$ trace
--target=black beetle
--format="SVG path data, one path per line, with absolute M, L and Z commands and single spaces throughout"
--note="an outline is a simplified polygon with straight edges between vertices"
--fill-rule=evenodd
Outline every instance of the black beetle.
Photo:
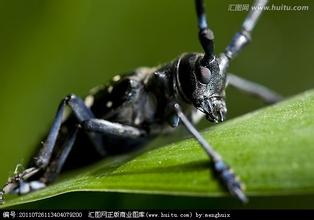
M 74 167 L 83 166 L 75 153 L 82 154 L 84 152 L 85 161 L 90 162 L 101 159 L 107 155 L 119 153 L 126 153 L 130 149 L 144 145 L 158 135 L 173 131 L 181 122 L 198 141 L 211 159 L 211 165 L 218 178 L 231 194 L 243 201 L 247 201 L 241 182 L 221 157 L 207 142 L 193 126 L 204 116 L 210 121 L 216 123 L 224 121 L 227 110 L 225 99 L 225 89 L 229 85 L 256 96 L 270 104 L 281 100 L 281 96 L 267 88 L 226 72 L 231 61 L 251 39 L 250 35 L 268 0 L 256 0 L 252 6 L 240 30 L 234 37 L 223 53 L 218 56 L 214 55 L 214 36 L 212 31 L 208 28 L 203 0 L 195 0 L 199 31 L 199 39 L 205 53 L 186 53 L 169 63 L 157 68 L 139 68 L 128 74 L 116 75 L 109 85 L 95 87 L 84 100 L 72 94 L 67 96 L 61 101 L 54 121 L 45 142 L 43 142 L 39 152 L 32 161 L 27 169 L 20 171 L 16 170 L 15 175 L 8 180 L 0 194 L 0 200 L 5 193 L 24 194 L 44 187 L 55 179 L 64 167 L 66 161 L 76 158 L 76 162 L 70 164 Z M 72 113 L 65 116 L 66 105 L 71 109 Z M 93 149 L 83 148 L 92 144 Z

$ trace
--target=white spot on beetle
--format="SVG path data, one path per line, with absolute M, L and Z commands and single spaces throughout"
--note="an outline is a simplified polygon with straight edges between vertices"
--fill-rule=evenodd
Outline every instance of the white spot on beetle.
M 108 93 L 111 93 L 113 89 L 113 86 L 109 86 L 107 90 Z
M 87 107 L 91 107 L 93 105 L 94 101 L 94 96 L 90 95 L 89 95 L 85 98 L 84 102 Z
M 116 82 L 120 80 L 121 78 L 121 76 L 119 75 L 117 75 L 113 77 L 113 81 Z
M 134 121 L 135 125 L 139 125 L 140 123 L 140 118 L 138 117 L 136 117 Z
M 112 101 L 108 101 L 106 104 L 107 109 L 108 108 L 111 108 L 113 104 Z

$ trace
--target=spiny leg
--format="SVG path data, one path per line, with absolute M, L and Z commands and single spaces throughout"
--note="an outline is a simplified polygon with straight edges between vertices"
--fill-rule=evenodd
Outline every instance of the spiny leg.
M 130 138 L 138 138 L 146 135 L 146 131 L 132 126 L 124 125 L 119 123 L 111 122 L 101 119 L 91 119 L 84 121 L 82 124 L 82 128 L 87 131 L 92 132 L 98 133 L 104 135 L 104 134 L 109 135 L 113 137 Z
M 54 181 L 60 172 L 73 146 L 76 139 L 79 128 L 80 128 L 88 132 L 92 132 L 96 133 L 100 135 L 105 135 L 113 137 L 124 138 L 138 138 L 145 135 L 146 133 L 145 131 L 134 127 L 108 121 L 100 119 L 89 119 L 82 122 L 66 140 L 61 149 L 56 156 L 52 158 L 47 166 L 43 175 L 39 180 L 46 184 Z
M 15 175 L 14 177 L 10 177 L 6 183 L 1 191 L 2 196 L 7 193 L 18 194 L 24 194 L 29 192 L 35 190 L 45 187 L 45 184 L 40 181 L 35 180 L 35 181 L 26 182 L 28 178 L 29 178 L 37 173 L 38 173 L 39 169 L 35 167 L 32 167 L 25 170 L 23 172 L 17 171 L 20 165 L 19 163 L 16 168 L 14 173 Z M 3 202 L 3 199 L 0 199 L 0 202 Z
M 261 99 L 266 103 L 268 104 L 272 104 L 280 101 L 284 98 L 283 97 L 270 89 L 264 86 L 254 82 L 247 80 L 235 75 L 229 73 L 227 76 L 227 86 L 229 85 L 242 91 L 248 94 L 259 97 Z
M 85 106 L 84 102 L 78 97 L 74 95 L 68 95 L 60 104 L 56 116 L 51 129 L 47 138 L 43 145 L 43 147 L 35 160 L 36 167 L 43 167 L 47 166 L 52 155 L 62 122 L 62 119 L 64 114 L 65 106 L 68 105 L 71 109 L 78 120 L 79 124 L 84 121 L 95 117 L 91 110 Z M 89 135 L 97 150 L 103 156 L 105 153 L 101 146 L 101 137 L 95 135 L 90 133 Z
M 83 121 L 95 118 L 95 116 L 91 110 L 85 104 L 83 100 L 75 95 L 72 94 L 67 97 L 67 105 L 69 105 L 78 120 L 79 123 L 82 123 Z M 103 147 L 103 144 L 102 137 L 94 133 L 87 133 L 97 152 L 103 157 L 106 153 Z
M 49 163 L 43 175 L 40 179 L 45 183 L 49 183 L 54 181 L 60 172 L 75 142 L 80 126 L 81 125 L 78 125 L 71 135 L 66 139 L 61 149 L 57 154 Z
M 53 181 L 57 176 L 60 172 L 71 150 L 77 135 L 79 128 L 85 131 L 90 132 L 96 133 L 99 135 L 105 135 L 109 137 L 128 138 L 133 138 L 135 139 L 145 135 L 146 133 L 145 131 L 134 127 L 117 123 L 111 122 L 101 119 L 88 119 L 88 120 L 81 122 L 72 134 L 68 138 L 61 149 L 54 158 L 53 157 L 46 169 L 44 174 L 42 178 L 43 181 L 48 183 Z
M 43 147 L 35 159 L 35 165 L 40 168 L 45 168 L 48 164 L 51 158 L 60 129 L 65 108 L 66 105 L 70 107 L 77 119 L 79 124 L 84 121 L 95 117 L 91 111 L 84 103 L 82 99 L 74 95 L 70 95 L 63 99 L 63 100 L 60 104 L 54 121 L 52 127 L 46 140 L 44 143 Z M 102 141 L 101 136 L 93 133 L 88 133 L 88 137 L 89 136 L 98 153 L 105 156 L 105 152 L 102 146 Z
M 189 132 L 194 136 L 201 146 L 212 160 L 212 167 L 215 173 L 224 186 L 229 190 L 229 192 L 243 202 L 247 202 L 248 200 L 243 190 L 243 186 L 240 181 L 235 175 L 228 165 L 223 161 L 221 156 L 215 151 L 194 127 L 187 117 L 183 113 L 179 104 L 176 103 L 172 106 L 180 120 Z
M 38 155 L 34 160 L 34 167 L 29 168 L 19 173 L 15 174 L 15 176 L 9 179 L 7 183 L 3 188 L 3 193 L 21 193 L 21 189 L 26 184 L 26 180 L 40 171 L 45 169 L 48 165 L 52 156 L 61 126 L 66 104 L 72 109 L 79 122 L 93 118 L 94 116 L 90 109 L 87 108 L 82 100 L 74 95 L 70 95 L 63 99 L 60 104 L 57 111 L 56 116 L 53 122 L 52 126 L 50 130 L 47 138 L 43 145 L 43 147 L 40 151 Z M 102 147 L 102 141 L 101 136 L 92 133 L 88 133 L 92 142 L 100 154 L 105 154 L 105 153 Z M 39 183 L 36 183 L 36 190 L 38 187 L 43 185 Z M 22 192 L 27 193 L 27 190 L 22 190 Z
M 262 13 L 264 8 L 268 1 L 269 0 L 255 0 L 252 6 L 251 7 L 249 12 L 242 25 L 241 30 L 237 33 L 236 33 L 231 42 L 220 56 L 219 58 L 220 62 L 220 71 L 225 72 L 231 60 L 233 60 L 236 56 L 251 40 L 251 33 L 253 30 L 258 20 Z
M 66 140 L 64 144 L 61 149 L 54 158 L 49 158 L 49 162 L 46 166 L 44 175 L 37 181 L 26 182 L 26 180 L 33 175 L 30 173 L 40 169 L 35 167 L 25 170 L 23 173 L 27 172 L 27 178 L 24 176 L 18 175 L 18 180 L 15 176 L 14 182 L 8 182 L 4 189 L 4 193 L 26 193 L 30 192 L 32 188 L 27 187 L 32 184 L 35 184 L 41 188 L 46 186 L 42 184 L 48 183 L 54 180 L 60 171 L 73 145 L 77 135 L 78 129 L 78 127 Z M 146 131 L 130 126 L 112 122 L 100 119 L 96 119 L 88 119 L 80 123 L 79 127 L 88 132 L 88 133 L 92 132 L 98 135 L 107 135 L 112 137 L 136 139 L 144 136 L 147 134 Z M 28 190 L 21 190 L 21 186 L 25 188 L 26 185 Z M 35 187 L 34 190 L 39 189 L 38 187 Z

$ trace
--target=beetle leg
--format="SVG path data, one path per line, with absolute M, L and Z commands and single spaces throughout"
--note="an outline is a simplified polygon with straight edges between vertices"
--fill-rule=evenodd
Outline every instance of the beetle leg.
M 227 77 L 227 84 L 244 92 L 251 95 L 256 96 L 263 100 L 264 102 L 268 104 L 272 104 L 280 101 L 284 98 L 278 94 L 270 89 L 264 86 L 259 84 L 242 78 L 238 76 L 232 74 L 228 74 Z
M 71 109 L 80 123 L 84 121 L 95 117 L 89 108 L 87 108 L 82 99 L 74 95 L 70 95 L 63 99 L 59 106 L 56 116 L 51 129 L 42 149 L 39 154 L 35 160 L 35 164 L 39 167 L 43 167 L 47 166 L 51 157 L 60 128 L 62 123 L 62 119 L 64 114 L 64 109 L 67 104 Z M 89 136 L 96 149 L 102 156 L 106 154 L 102 146 L 102 141 L 100 136 L 92 133 L 88 133 Z
M 43 182 L 35 180 L 36 181 L 31 181 L 27 182 L 28 178 L 29 178 L 34 175 L 40 171 L 40 168 L 32 167 L 20 172 L 15 172 L 15 176 L 9 178 L 8 181 L 5 185 L 1 191 L 1 195 L 9 193 L 14 194 L 25 194 L 31 191 L 37 190 L 46 186 Z M 0 201 L 1 203 L 1 198 Z
M 60 172 L 71 150 L 77 135 L 79 127 L 88 132 L 94 132 L 101 135 L 109 135 L 112 137 L 116 136 L 117 137 L 137 138 L 141 136 L 145 135 L 145 131 L 134 127 L 111 122 L 105 120 L 99 119 L 88 119 L 90 120 L 83 121 L 76 129 L 65 142 L 63 146 L 61 151 L 50 161 L 41 180 L 46 183 L 52 182 L 57 176 Z
M 20 195 L 29 193 L 30 192 L 38 190 L 43 188 L 47 185 L 43 182 L 39 180 L 29 181 L 30 182 L 26 181 L 20 180 L 18 182 L 14 183 L 7 183 L 3 188 L 2 193 L 4 194 L 8 194 L 8 193 L 12 194 L 16 194 Z
M 56 141 L 63 121 L 63 117 L 66 105 L 70 107 L 77 118 L 79 123 L 89 119 L 94 118 L 94 116 L 90 109 L 86 107 L 84 103 L 80 98 L 73 95 L 69 95 L 61 101 L 51 128 L 47 138 L 43 145 L 43 147 L 37 156 L 34 160 L 34 167 L 31 167 L 19 173 L 16 173 L 14 177 L 10 178 L 3 188 L 3 193 L 20 193 L 20 191 L 27 193 L 32 190 L 22 190 L 25 189 L 32 189 L 32 181 L 26 182 L 27 179 L 33 176 L 42 170 L 46 169 L 49 164 L 50 166 L 50 161 L 55 148 Z M 105 151 L 102 147 L 102 139 L 100 135 L 93 133 L 89 132 L 88 134 L 92 142 L 98 151 L 101 155 L 105 155 Z M 75 131 L 73 135 L 65 142 L 64 148 L 61 152 L 68 154 L 75 140 L 77 131 Z M 62 167 L 64 161 L 61 161 L 66 159 L 67 155 L 65 155 L 60 157 L 59 165 L 56 166 L 57 170 Z M 38 189 L 39 183 L 34 185 L 33 189 Z
M 132 126 L 124 125 L 119 123 L 111 122 L 101 119 L 88 119 L 90 120 L 83 121 L 81 125 L 83 129 L 87 131 L 92 132 L 98 133 L 103 135 L 107 134 L 112 136 L 121 137 L 134 138 L 138 138 L 145 135 L 147 131 Z
M 45 170 L 45 172 L 40 179 L 45 183 L 49 183 L 55 180 L 55 179 L 60 172 L 72 148 L 75 142 L 80 126 L 78 126 L 74 131 L 65 141 L 62 147 L 60 148 L 63 149 L 59 151 L 56 156 L 54 156 L 52 160 L 49 163 L 49 164 Z
M 222 159 L 222 158 L 213 148 L 202 136 L 195 128 L 182 111 L 179 104 L 173 104 L 173 109 L 176 113 L 187 130 L 194 136 L 201 146 L 212 160 L 211 164 L 214 171 L 217 176 L 222 183 L 229 191 L 233 195 L 243 202 L 247 202 L 248 199 L 243 191 L 243 185 L 230 168 Z
M 65 142 L 63 146 L 61 151 L 52 159 L 47 167 L 43 176 L 41 179 L 46 183 L 52 182 L 57 176 L 60 172 L 71 150 L 76 138 L 79 128 L 80 128 L 88 132 L 94 132 L 100 135 L 109 135 L 112 137 L 116 136 L 117 137 L 137 138 L 141 136 L 145 135 L 145 131 L 134 127 L 111 122 L 105 120 L 99 119 L 88 119 L 90 120 L 83 121 L 70 136 Z

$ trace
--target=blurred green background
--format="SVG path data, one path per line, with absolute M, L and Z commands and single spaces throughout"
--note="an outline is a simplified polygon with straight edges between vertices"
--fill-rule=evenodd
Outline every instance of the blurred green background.
M 83 96 L 95 85 L 105 83 L 115 74 L 125 72 L 141 66 L 155 66 L 172 60 L 182 53 L 192 51 L 202 51 L 198 42 L 194 2 L 190 0 L 161 0 L 157 1 L 133 0 L 32 0 L 25 1 L 11 0 L 0 0 L 0 126 L 0 183 L 4 183 L 8 176 L 12 174 L 16 164 L 26 162 L 30 156 L 34 148 L 51 123 L 59 102 L 66 94 L 73 93 Z M 313 87 L 314 77 L 313 71 L 314 31 L 313 0 L 293 1 L 274 0 L 269 4 L 280 5 L 308 5 L 309 11 L 268 11 L 264 13 L 253 34 L 253 41 L 231 65 L 231 72 L 266 85 L 286 96 L 290 96 Z M 208 22 L 215 34 L 216 53 L 223 51 L 235 32 L 239 30 L 242 21 L 246 15 L 246 11 L 228 11 L 230 4 L 247 4 L 251 1 L 241 0 L 225 1 L 207 0 Z M 171 203 L 175 207 L 184 207 L 191 203 L 209 207 L 218 200 L 187 198 L 175 199 L 170 197 L 121 195 L 112 193 L 109 200 L 116 196 L 115 207 L 131 207 L 136 197 L 138 207 L 163 207 L 160 201 Z M 227 94 L 228 99 L 229 119 L 263 106 L 261 102 L 232 89 L 228 89 Z M 61 206 L 60 200 L 68 201 L 61 207 L 77 207 L 73 201 L 81 197 L 88 201 L 107 206 L 109 197 L 102 194 L 87 193 L 77 194 L 60 196 L 52 200 L 34 204 L 31 206 L 54 207 Z M 255 207 L 262 207 L 267 204 L 258 200 Z M 307 197 L 303 201 L 312 201 L 313 197 Z M 229 204 L 227 200 L 217 204 Z

